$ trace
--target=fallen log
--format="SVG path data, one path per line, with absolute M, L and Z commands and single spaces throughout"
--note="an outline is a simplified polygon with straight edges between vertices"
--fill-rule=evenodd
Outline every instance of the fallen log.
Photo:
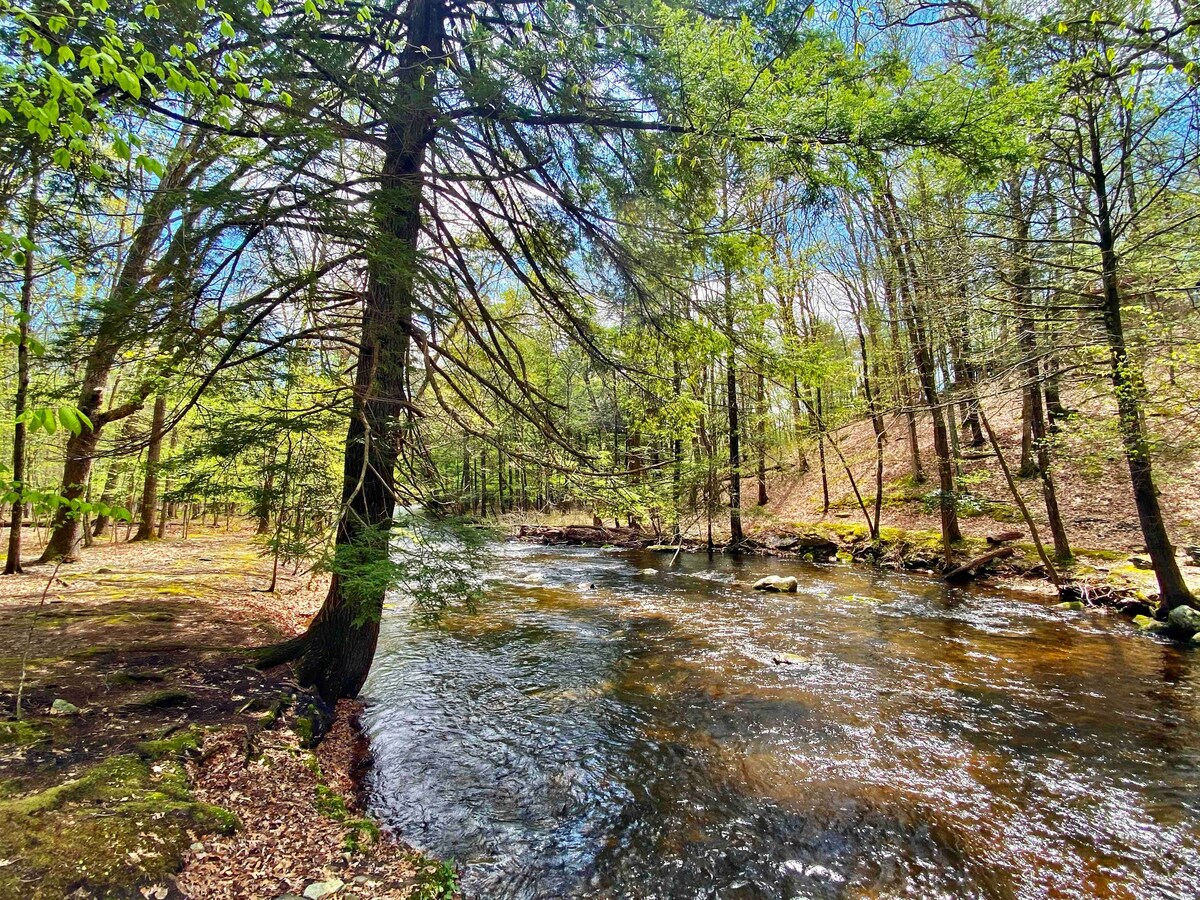
M 1006 531 L 996 535 L 990 535 L 986 538 L 988 545 L 998 545 L 1013 541 L 1018 540 L 1024 536 L 1024 532 L 1017 530 Z
M 946 574 L 943 580 L 950 582 L 968 580 L 981 574 L 980 570 L 998 560 L 1012 556 L 1016 552 L 1010 547 L 999 547 L 971 560 Z

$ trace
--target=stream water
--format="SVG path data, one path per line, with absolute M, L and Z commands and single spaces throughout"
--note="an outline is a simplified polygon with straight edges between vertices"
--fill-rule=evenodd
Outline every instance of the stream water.
M 954 589 L 920 576 L 765 559 L 683 555 L 669 572 L 670 555 L 505 544 L 496 550 L 485 598 L 475 612 L 451 611 L 432 621 L 400 606 L 386 612 L 365 715 L 375 760 L 370 789 L 374 811 L 416 846 L 460 863 L 469 896 L 481 898 L 1197 898 L 1200 882 L 1200 654 L 1139 635 L 1119 617 L 1059 610 L 1048 600 L 984 589 Z M 752 581 L 769 573 L 797 575 L 798 595 L 753 593 Z

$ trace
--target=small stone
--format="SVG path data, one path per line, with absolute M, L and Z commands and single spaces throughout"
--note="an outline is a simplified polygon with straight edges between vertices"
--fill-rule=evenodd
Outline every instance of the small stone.
M 193 842 L 190 846 L 190 850 L 199 852 L 204 850 L 204 843 L 198 842 Z
M 344 882 L 336 877 L 324 882 L 317 882 L 309 885 L 304 889 L 303 897 L 309 900 L 318 900 L 338 893 L 344 886 Z
M 839 883 L 845 880 L 843 877 L 824 866 L 818 865 L 808 866 L 803 875 L 809 878 Z
M 798 580 L 793 576 L 788 576 L 784 577 L 780 576 L 771 575 L 760 579 L 752 585 L 754 590 L 773 592 L 798 592 Z
M 76 716 L 81 714 L 81 709 L 73 704 L 63 699 L 59 698 L 53 701 L 50 708 L 50 715 L 59 716 Z
M 1058 603 L 1057 608 L 1065 610 L 1081 610 L 1085 608 L 1085 604 L 1081 601 L 1077 600 L 1072 600 Z
M 1130 558 L 1130 564 L 1134 567 L 1143 570 L 1151 570 L 1153 567 L 1151 562 L 1148 558 L 1134 556 Z
M 645 568 L 640 570 L 639 574 L 645 576 L 650 576 L 658 574 L 658 570 L 653 568 Z

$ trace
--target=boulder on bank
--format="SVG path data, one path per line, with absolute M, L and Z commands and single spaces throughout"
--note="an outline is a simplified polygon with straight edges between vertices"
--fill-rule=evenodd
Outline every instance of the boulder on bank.
M 817 560 L 827 560 L 835 557 L 839 548 L 837 542 L 825 535 L 814 533 L 776 533 L 767 536 L 761 545 L 770 550 L 809 556 Z
M 798 592 L 798 580 L 793 576 L 782 576 L 770 575 L 762 578 L 753 584 L 753 590 L 772 592 Z
M 1181 605 L 1171 609 L 1166 620 L 1171 631 L 1182 638 L 1188 639 L 1200 632 L 1200 610 L 1188 605 Z

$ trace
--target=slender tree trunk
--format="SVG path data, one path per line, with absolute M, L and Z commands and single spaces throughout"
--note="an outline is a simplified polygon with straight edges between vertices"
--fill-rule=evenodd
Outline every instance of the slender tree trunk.
M 194 158 L 198 138 L 193 134 L 184 133 L 176 145 L 171 166 L 150 197 L 100 313 L 93 342 L 84 364 L 84 372 L 76 405 L 94 425 L 67 439 L 62 481 L 58 492 L 69 501 L 79 501 L 84 497 L 102 427 L 112 422 L 125 418 L 141 409 L 149 390 L 149 382 L 133 400 L 102 412 L 103 396 L 112 369 L 129 336 L 130 321 L 145 299 L 143 287 L 155 248 L 166 231 L 184 188 L 203 169 Z M 41 561 L 78 558 L 81 520 L 67 503 L 58 508 Z
M 25 486 L 27 424 L 22 420 L 27 408 L 29 382 L 29 336 L 35 275 L 34 265 L 36 232 L 39 209 L 40 166 L 34 161 L 26 207 L 25 256 L 23 264 L 18 323 L 17 366 L 18 370 L 14 404 L 14 428 L 12 466 L 12 482 L 17 495 L 13 503 L 9 522 L 10 528 L 4 574 L 17 574 L 22 572 L 22 528 L 26 500 L 23 494 Z
M 1118 408 L 1118 419 L 1136 507 L 1143 536 L 1159 586 L 1162 607 L 1169 610 L 1181 605 L 1193 605 L 1194 600 L 1182 577 L 1162 515 L 1157 488 L 1154 482 L 1149 442 L 1145 433 L 1142 412 L 1145 389 L 1137 361 L 1131 358 L 1124 338 L 1119 281 L 1119 258 L 1115 244 L 1103 153 L 1101 148 L 1098 122 L 1093 114 L 1088 123 L 1094 195 L 1096 202 L 1097 241 L 1101 257 L 1103 321 L 1109 347 L 1111 377 Z
M 1012 251 L 1013 263 L 1012 279 L 1013 298 L 1017 313 L 1018 344 L 1022 357 L 1025 386 L 1023 398 L 1023 423 L 1020 476 L 1027 477 L 1036 474 L 1040 476 L 1049 527 L 1053 538 L 1055 558 L 1060 564 L 1069 561 L 1072 554 L 1058 504 L 1043 404 L 1042 372 L 1039 358 L 1033 304 L 1033 274 L 1028 260 L 1032 203 L 1025 204 L 1020 177 L 1013 179 L 1010 188 L 1012 215 L 1015 231 Z
M 262 536 L 271 532 L 271 504 L 275 474 L 274 468 L 278 449 L 273 447 L 265 456 L 265 472 L 261 489 L 254 511 L 256 522 L 256 535 Z
M 905 305 L 909 335 L 918 377 L 931 416 L 935 451 L 938 462 L 939 486 L 939 504 L 945 563 L 949 563 L 952 556 L 952 545 L 962 539 L 957 517 L 955 483 L 949 438 L 946 428 L 945 418 L 938 394 L 933 355 L 915 295 L 917 281 L 915 269 L 905 246 L 907 239 L 902 232 L 896 202 L 889 189 L 886 194 L 885 222 L 889 222 L 889 237 L 901 276 L 899 280 L 901 301 Z
M 760 360 L 758 373 L 756 378 L 757 402 L 757 449 L 758 467 L 757 474 L 758 488 L 757 505 L 764 506 L 769 502 L 767 486 L 767 414 L 765 380 L 762 364 Z
M 819 470 L 823 500 L 822 515 L 828 513 L 830 506 L 830 497 L 825 448 L 825 431 L 824 427 L 822 393 L 819 387 L 814 390 L 813 422 L 817 434 Z
M 725 265 L 723 273 L 726 332 L 731 345 L 726 360 L 726 397 L 728 412 L 729 433 L 728 438 L 730 470 L 729 490 L 731 543 L 735 546 L 745 542 L 741 519 L 741 459 L 736 364 L 734 345 L 732 279 L 729 267 Z
M 168 502 L 167 497 L 170 491 L 170 483 L 169 478 L 164 482 L 163 496 L 157 528 L 157 537 L 161 539 L 165 538 L 169 521 L 173 516 L 174 504 Z M 173 430 L 171 436 L 170 447 L 173 452 L 176 447 L 178 432 Z
M 155 519 L 158 502 L 158 472 L 161 455 L 163 433 L 166 413 L 166 397 L 161 393 L 156 396 L 153 410 L 150 435 L 147 450 L 147 469 L 144 481 L 141 502 L 141 514 L 138 529 L 132 540 L 137 542 L 155 539 Z

